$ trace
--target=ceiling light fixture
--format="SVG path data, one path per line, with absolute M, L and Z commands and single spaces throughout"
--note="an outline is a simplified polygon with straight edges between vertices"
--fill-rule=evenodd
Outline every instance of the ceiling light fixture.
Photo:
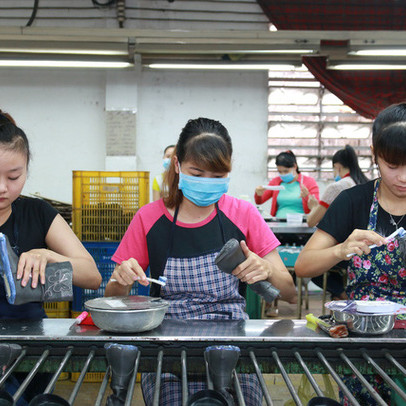
M 129 62 L 117 61 L 96 61 L 54 60 L 32 60 L 0 59 L 0 67 L 28 67 L 61 68 L 127 68 L 135 66 Z
M 128 56 L 92 55 L 65 55 L 43 54 L 0 53 L 0 67 L 32 68 L 30 67 L 41 68 L 88 68 L 95 69 L 99 68 L 112 69 L 121 69 L 134 67 L 134 62 L 131 61 Z
M 400 63 L 396 63 L 392 61 L 388 62 L 381 61 L 373 62 L 357 62 L 353 61 L 349 62 L 342 61 L 338 62 L 339 61 L 335 61 L 327 65 L 327 69 L 332 70 L 406 70 L 406 64 L 405 60 Z
M 406 56 L 406 48 L 380 48 L 382 49 L 374 48 L 370 48 L 368 49 L 364 49 L 352 50 L 348 53 L 349 55 L 360 56 Z
M 125 50 L 101 49 L 102 50 L 94 49 L 68 49 L 70 48 L 62 49 L 38 48 L 0 48 L 0 53 L 6 53 L 4 52 L 15 53 L 40 54 L 45 54 L 78 55 L 114 55 L 127 55 L 129 51 Z
M 155 69 L 197 70 L 277 70 L 275 71 L 294 70 L 299 68 L 293 64 L 282 64 L 260 63 L 234 63 L 230 64 L 212 63 L 199 63 L 152 63 L 144 65 L 144 67 Z
M 260 49 L 246 50 L 242 49 L 240 50 L 232 50 L 224 52 L 226 53 L 230 53 L 251 54 L 302 54 L 302 55 L 315 53 L 316 51 L 312 49 Z

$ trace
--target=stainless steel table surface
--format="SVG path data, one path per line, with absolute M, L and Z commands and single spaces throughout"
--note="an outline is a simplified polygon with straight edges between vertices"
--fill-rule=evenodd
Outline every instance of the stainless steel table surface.
M 401 329 L 382 335 L 372 336 L 364 336 L 352 334 L 348 337 L 335 339 L 330 337 L 322 331 L 314 331 L 306 326 L 306 320 L 276 320 L 218 321 L 183 320 L 164 320 L 162 324 L 153 330 L 141 333 L 124 334 L 110 333 L 93 326 L 72 325 L 75 319 L 44 319 L 40 321 L 0 321 L 0 342 L 20 341 L 57 343 L 62 341 L 91 342 L 104 342 L 108 341 L 123 342 L 133 341 L 138 342 L 184 342 L 237 342 L 249 344 L 275 344 L 287 343 L 300 345 L 300 343 L 317 344 L 325 343 L 330 345 L 359 344 L 393 344 L 397 343 L 406 344 L 406 331 Z
M 267 221 L 268 224 L 272 231 L 276 234 L 278 233 L 283 234 L 283 233 L 288 234 L 312 234 L 316 231 L 317 227 L 310 227 L 305 223 L 297 224 L 285 222 L 279 222 Z

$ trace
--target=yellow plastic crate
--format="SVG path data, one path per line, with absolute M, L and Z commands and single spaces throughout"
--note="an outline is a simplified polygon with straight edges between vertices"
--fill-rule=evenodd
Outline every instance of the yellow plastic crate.
M 43 305 L 45 312 L 49 318 L 70 318 L 70 302 L 68 301 L 64 301 L 62 302 L 47 302 L 43 303 Z
M 85 374 L 84 382 L 93 383 L 102 382 L 104 378 L 105 374 L 104 372 L 89 372 Z M 80 373 L 71 373 L 71 381 L 73 382 L 77 382 L 80 376 Z M 137 383 L 141 382 L 141 373 L 137 373 L 136 381 Z
M 68 372 L 62 372 L 59 377 L 58 380 L 59 381 L 65 381 L 70 379 L 70 373 Z
M 121 172 L 97 171 L 73 171 L 73 191 L 72 220 L 73 230 L 81 241 L 120 241 L 136 211 L 145 204 L 149 202 L 149 172 L 141 171 L 125 171 Z
M 101 382 L 102 382 L 104 378 L 105 373 L 103 372 L 89 372 L 85 374 L 84 382 L 94 383 Z M 71 373 L 71 381 L 73 382 L 77 382 L 80 376 L 80 372 L 76 373 Z
M 60 302 L 44 302 L 43 305 L 45 311 L 69 311 L 70 309 L 70 302 L 68 301 L 64 301 Z

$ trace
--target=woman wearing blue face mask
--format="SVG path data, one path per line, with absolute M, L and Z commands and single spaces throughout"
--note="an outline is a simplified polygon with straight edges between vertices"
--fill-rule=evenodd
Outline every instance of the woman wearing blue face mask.
M 319 195 L 319 189 L 317 183 L 312 177 L 304 175 L 300 173 L 294 153 L 291 150 L 280 153 L 276 158 L 276 165 L 279 175 L 269 182 L 268 186 L 283 186 L 284 190 L 267 190 L 262 186 L 258 186 L 255 191 L 255 204 L 262 204 L 272 197 L 271 212 L 271 216 L 282 218 L 286 218 L 286 213 L 302 213 L 306 214 L 310 212 L 308 205 L 308 200 L 310 196 L 314 196 L 318 201 Z
M 232 151 L 231 139 L 225 127 L 217 121 L 203 118 L 188 121 L 180 135 L 166 178 L 169 193 L 162 199 L 144 206 L 138 211 L 112 259 L 117 263 L 116 267 L 105 291 L 106 296 L 128 295 L 135 280 L 147 286 L 144 270 L 150 267 L 152 277 L 167 276 L 167 282 L 164 287 L 154 284 L 150 287 L 151 295 L 163 297 L 170 305 L 165 317 L 170 319 L 229 320 L 243 320 L 248 318 L 245 308 L 244 292 L 246 285 L 261 280 L 267 280 L 280 290 L 281 298 L 292 303 L 296 302 L 296 292 L 293 280 L 284 265 L 276 249 L 279 242 L 253 205 L 248 202 L 226 195 L 230 179 Z M 247 259 L 229 275 L 220 271 L 214 261 L 219 251 L 230 238 L 237 238 Z M 181 404 L 181 381 L 174 375 L 166 373 L 161 376 L 160 405 Z M 262 393 L 256 376 L 243 373 L 240 381 L 247 405 L 262 405 Z M 144 399 L 147 405 L 152 405 L 155 375 L 144 374 L 142 381 Z M 188 384 L 190 395 L 206 387 L 204 377 Z
M 163 197 L 164 193 L 163 192 L 163 181 L 168 169 L 170 165 L 172 155 L 175 148 L 175 145 L 170 145 L 165 148 L 163 158 L 162 164 L 163 166 L 164 172 L 163 172 L 155 177 L 153 181 L 152 189 L 153 197 L 153 201 L 159 200 L 159 199 Z
M 333 167 L 333 173 L 335 182 L 327 186 L 321 197 L 320 201 L 318 201 L 311 196 L 309 198 L 308 205 L 311 211 L 307 217 L 307 222 L 310 227 L 316 226 L 322 218 L 330 205 L 340 192 L 356 185 L 366 183 L 368 179 L 361 170 L 355 150 L 350 145 L 346 145 L 344 149 L 340 149 L 334 154 L 332 159 Z

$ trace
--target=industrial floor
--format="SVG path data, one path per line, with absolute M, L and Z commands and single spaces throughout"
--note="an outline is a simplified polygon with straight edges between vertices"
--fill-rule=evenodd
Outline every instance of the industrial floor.
M 274 406 L 294 406 L 294 403 L 291 399 L 289 392 L 283 379 L 280 375 L 265 375 L 265 380 L 270 390 L 271 396 Z M 84 382 L 74 403 L 77 406 L 93 406 L 98 394 L 100 387 L 100 382 L 93 383 L 89 382 Z M 308 313 L 312 313 L 318 316 L 322 314 L 322 294 L 318 291 L 311 291 L 309 294 L 309 309 L 302 308 L 302 318 Z M 278 302 L 278 313 L 272 319 L 288 318 L 292 319 L 296 318 L 296 305 L 291 305 L 284 302 Z M 54 393 L 68 399 L 74 387 L 75 383 L 69 378 L 58 381 Z M 139 382 L 137 382 L 132 404 L 134 406 L 141 406 L 144 405 Z M 296 389 L 298 389 L 300 382 L 301 375 L 289 375 Z M 325 387 L 322 376 L 315 376 L 322 389 Z M 336 399 L 338 399 L 336 385 L 333 384 Z M 303 398 L 303 404 L 307 406 L 307 398 Z M 110 393 L 107 389 L 105 398 Z M 105 399 L 101 405 L 105 406 Z M 275 314 L 274 310 L 272 313 Z

